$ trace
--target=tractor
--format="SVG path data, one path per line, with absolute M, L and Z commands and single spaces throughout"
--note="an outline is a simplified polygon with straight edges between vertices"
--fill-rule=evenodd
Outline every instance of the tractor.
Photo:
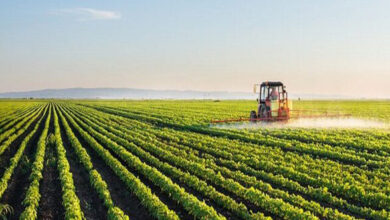
M 254 110 L 250 112 L 250 121 L 254 122 L 257 121 L 277 121 L 288 120 L 290 117 L 290 110 L 292 110 L 292 102 L 288 98 L 288 94 L 285 87 L 282 82 L 273 82 L 267 81 L 260 84 L 254 84 L 254 93 L 257 93 L 257 87 L 260 86 L 259 95 L 257 100 L 258 104 L 258 108 L 257 112 Z

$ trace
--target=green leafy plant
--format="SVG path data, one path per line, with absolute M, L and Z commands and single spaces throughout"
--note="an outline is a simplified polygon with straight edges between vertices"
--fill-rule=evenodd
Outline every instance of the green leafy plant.
M 13 209 L 10 205 L 6 204 L 1 204 L 0 202 L 0 218 L 4 220 L 5 220 L 8 218 L 6 217 L 13 214 Z

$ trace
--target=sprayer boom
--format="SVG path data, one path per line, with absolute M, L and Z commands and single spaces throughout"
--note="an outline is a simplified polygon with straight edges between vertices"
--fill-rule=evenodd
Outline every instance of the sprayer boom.
M 287 121 L 291 119 L 313 118 L 340 118 L 349 117 L 353 116 L 350 114 L 346 114 L 327 112 L 323 112 L 319 114 L 307 114 L 307 112 L 314 112 L 316 111 L 306 110 L 294 110 L 289 114 L 294 113 L 288 117 L 270 117 L 256 118 L 254 119 L 242 117 L 234 119 L 213 120 L 210 122 L 214 124 L 219 123 L 242 122 L 248 121 L 255 122 L 262 121 L 266 122 Z

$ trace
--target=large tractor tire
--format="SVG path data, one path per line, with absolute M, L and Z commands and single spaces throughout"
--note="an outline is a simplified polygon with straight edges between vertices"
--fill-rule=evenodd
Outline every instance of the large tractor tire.
M 268 112 L 266 108 L 262 108 L 261 113 L 261 117 L 265 119 L 269 117 L 268 114 Z
M 263 119 L 269 118 L 268 117 L 268 113 L 267 108 L 265 104 L 264 104 L 260 106 L 259 111 L 259 117 Z
M 257 117 L 256 111 L 252 110 L 250 113 L 250 121 L 252 122 L 256 122 L 257 120 L 256 121 Z

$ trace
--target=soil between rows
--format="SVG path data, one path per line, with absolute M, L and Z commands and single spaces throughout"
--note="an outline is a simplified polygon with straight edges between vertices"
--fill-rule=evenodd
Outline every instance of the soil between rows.
M 62 205 L 62 194 L 61 183 L 59 178 L 59 174 L 57 168 L 57 156 L 56 152 L 55 145 L 51 144 L 47 144 L 46 148 L 43 172 L 43 178 L 40 184 L 40 189 L 41 197 L 38 209 L 38 219 L 50 220 L 53 219 L 64 219 L 64 215 L 65 211 Z M 52 113 L 50 124 L 48 132 L 48 136 L 54 134 L 54 118 Z
M 103 160 L 89 145 L 81 136 L 80 134 L 68 120 L 68 123 L 73 132 L 82 145 L 86 150 L 90 157 L 94 167 L 99 173 L 106 182 L 112 198 L 114 205 L 118 206 L 121 209 L 132 219 L 146 220 L 147 219 L 154 219 L 149 213 L 149 211 L 143 206 L 138 198 L 133 194 L 129 191 L 127 187 L 114 172 Z
M 64 127 L 60 119 L 59 122 L 64 149 L 66 149 L 66 156 L 68 160 L 70 167 L 70 171 L 72 174 L 77 195 L 80 201 L 80 205 L 86 219 L 107 219 L 107 210 L 102 201 L 99 197 L 97 193 L 91 185 L 89 178 L 89 174 L 83 166 L 79 160 L 65 133 Z

